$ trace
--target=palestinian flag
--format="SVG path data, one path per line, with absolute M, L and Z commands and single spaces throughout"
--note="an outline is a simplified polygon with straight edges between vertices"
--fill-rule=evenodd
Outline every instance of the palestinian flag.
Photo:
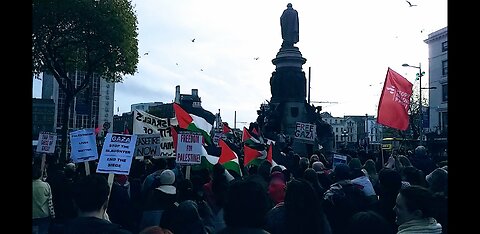
M 261 144 L 261 141 L 258 139 L 252 136 L 246 127 L 243 128 L 242 138 L 242 142 L 249 145 L 254 144 Z
M 229 127 L 227 122 L 222 122 L 222 133 L 225 134 L 233 134 L 233 130 Z
M 253 148 L 252 148 L 245 144 L 244 147 L 244 166 L 251 165 L 260 165 L 262 161 L 266 160 L 270 162 L 271 163 L 273 163 L 272 155 L 273 153 L 273 146 L 269 144 L 268 150 L 260 150 Z
M 212 144 L 210 133 L 213 127 L 213 122 L 214 124 L 215 117 L 212 113 L 201 108 L 193 108 L 193 107 L 186 109 L 182 108 L 179 104 L 173 103 L 176 118 L 178 122 L 180 128 L 202 133 L 205 139 L 208 144 Z
M 247 144 L 244 144 L 244 166 L 251 165 L 260 165 L 261 162 L 266 159 L 267 155 L 267 152 L 264 150 L 260 150 L 249 147 Z
M 218 150 L 218 156 L 216 150 L 219 147 L 216 147 L 212 145 L 212 146 L 207 149 L 205 146 L 202 146 L 201 160 L 201 164 L 196 165 L 192 165 L 192 169 L 194 170 L 198 170 L 204 168 L 205 168 L 211 172 L 213 171 L 213 166 L 218 163 L 220 152 L 220 150 Z M 210 150 L 213 146 L 214 147 L 214 151 Z
M 241 167 L 240 169 L 239 160 L 237 154 L 221 139 L 219 139 L 219 145 L 221 148 L 221 154 L 219 158 L 218 163 L 222 164 L 225 168 L 225 169 L 229 169 L 234 171 L 240 175 L 241 176 L 242 176 Z

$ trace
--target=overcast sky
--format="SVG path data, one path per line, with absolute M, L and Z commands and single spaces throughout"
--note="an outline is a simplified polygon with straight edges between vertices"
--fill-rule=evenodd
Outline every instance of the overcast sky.
M 303 67 L 308 80 L 308 70 L 311 66 L 311 101 L 336 102 L 323 104 L 323 110 L 339 117 L 345 115 L 375 115 L 388 66 L 418 86 L 415 75 L 419 70 L 400 66 L 404 63 L 417 66 L 420 62 L 426 73 L 422 86 L 428 86 L 428 45 L 423 42 L 429 34 L 447 26 L 447 0 L 411 0 L 412 7 L 404 0 L 350 0 L 336 1 L 292 0 L 288 1 L 270 0 L 245 0 L 241 1 L 221 0 L 133 0 L 138 19 L 139 37 L 139 57 L 138 72 L 133 76 L 126 76 L 124 82 L 116 85 L 115 96 L 115 115 L 119 106 L 120 113 L 130 111 L 130 104 L 159 101 L 169 103 L 174 99 L 175 85 L 180 85 L 182 94 L 190 94 L 192 89 L 198 89 L 204 108 L 216 114 L 220 108 L 223 121 L 233 126 L 235 110 L 237 114 L 237 122 L 255 122 L 260 104 L 271 98 L 269 80 L 275 68 L 271 61 L 276 55 L 282 44 L 280 16 L 290 1 L 299 14 L 299 41 L 296 45 L 307 60 Z M 34 81 L 33 97 L 41 97 L 40 82 Z M 237 123 L 240 128 L 244 123 Z

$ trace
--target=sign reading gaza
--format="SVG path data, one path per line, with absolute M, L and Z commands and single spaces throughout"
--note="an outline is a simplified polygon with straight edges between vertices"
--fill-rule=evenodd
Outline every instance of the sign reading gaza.
M 296 124 L 294 137 L 297 139 L 299 139 L 309 141 L 313 141 L 315 140 L 316 132 L 316 125 L 307 123 L 297 122 Z
M 180 164 L 186 165 L 199 164 L 201 163 L 201 158 L 203 137 L 201 134 L 192 132 L 179 132 L 178 134 L 176 162 Z
M 97 168 L 97 173 L 108 173 L 121 174 L 128 175 L 130 170 L 133 155 L 137 138 L 137 135 L 130 135 L 111 133 L 107 133 L 100 158 Z

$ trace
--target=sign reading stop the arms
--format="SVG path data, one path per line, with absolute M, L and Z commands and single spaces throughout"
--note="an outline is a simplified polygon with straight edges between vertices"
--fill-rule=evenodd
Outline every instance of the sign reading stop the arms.
M 171 130 L 170 126 L 178 126 L 178 122 L 176 118 L 160 118 L 152 115 L 140 110 L 134 110 L 133 127 L 133 134 L 159 134 L 158 143 L 160 145 L 160 149 L 157 157 L 175 157 L 175 152 Z M 137 154 L 136 156 L 141 156 Z
M 316 135 L 316 125 L 307 123 L 297 122 L 296 124 L 294 138 L 301 140 L 306 141 L 306 143 L 313 143 L 315 139 Z
M 70 133 L 71 153 L 71 158 L 73 162 L 78 163 L 94 160 L 98 159 L 98 155 L 96 143 L 96 137 L 93 129 L 84 129 L 76 131 Z
M 55 149 L 56 142 L 57 136 L 55 133 L 47 132 L 40 132 L 38 140 L 36 152 L 41 153 L 53 153 Z
M 133 155 L 136 141 L 137 137 L 136 135 L 130 135 L 111 133 L 107 133 L 100 157 L 99 163 L 97 167 L 97 173 L 108 173 L 121 174 L 128 175 L 130 170 Z
M 178 134 L 177 147 L 177 151 L 176 162 L 183 165 L 187 165 L 200 164 L 201 162 L 201 158 L 203 137 L 201 134 L 192 132 L 179 132 Z

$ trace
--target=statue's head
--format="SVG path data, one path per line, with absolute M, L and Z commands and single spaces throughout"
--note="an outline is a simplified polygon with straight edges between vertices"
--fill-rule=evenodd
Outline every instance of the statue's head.
M 292 4 L 290 3 L 288 3 L 287 6 L 288 8 L 292 8 Z

